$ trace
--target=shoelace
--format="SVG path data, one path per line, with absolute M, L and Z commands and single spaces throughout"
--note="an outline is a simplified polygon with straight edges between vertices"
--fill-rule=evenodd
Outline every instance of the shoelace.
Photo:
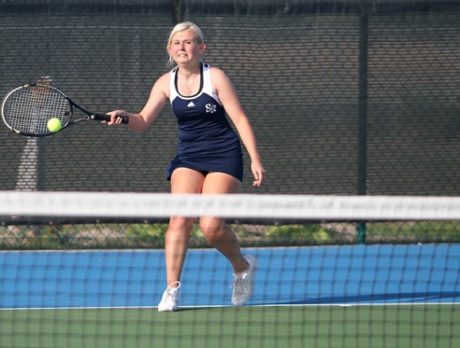
M 181 287 L 181 283 L 178 281 L 177 281 L 172 284 L 174 285 L 178 285 L 175 287 L 168 287 L 166 291 L 169 296 L 174 298 L 175 297 L 177 296 L 177 293 L 180 287 Z
M 231 285 L 231 287 L 235 289 L 235 294 L 239 295 L 244 293 L 245 291 L 245 287 L 241 285 L 242 281 L 244 281 L 246 278 L 248 273 L 246 272 L 242 273 L 244 274 L 234 275 L 234 279 Z

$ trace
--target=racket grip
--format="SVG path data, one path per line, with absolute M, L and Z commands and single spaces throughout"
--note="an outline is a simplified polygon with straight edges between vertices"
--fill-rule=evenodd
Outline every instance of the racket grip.
M 91 117 L 92 120 L 106 121 L 110 121 L 110 115 L 104 114 L 95 114 L 91 115 Z M 116 116 L 122 119 L 122 123 L 124 124 L 128 124 L 129 122 L 129 117 L 125 116 Z

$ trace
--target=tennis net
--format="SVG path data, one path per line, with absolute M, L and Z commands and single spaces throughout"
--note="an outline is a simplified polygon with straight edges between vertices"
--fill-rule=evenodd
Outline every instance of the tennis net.
M 458 328 L 460 324 L 460 197 L 259 195 L 187 195 L 78 192 L 25 192 L 1 191 L 0 196 L 0 346 L 5 347 L 259 347 L 457 347 L 460 343 Z M 228 261 L 204 240 L 196 226 L 193 230 L 183 272 L 179 311 L 172 313 L 159 313 L 156 308 L 166 283 L 163 246 L 167 220 L 170 215 L 224 217 L 239 238 L 244 254 L 256 256 L 258 263 L 253 295 L 247 305 L 238 307 L 231 306 L 232 271 Z

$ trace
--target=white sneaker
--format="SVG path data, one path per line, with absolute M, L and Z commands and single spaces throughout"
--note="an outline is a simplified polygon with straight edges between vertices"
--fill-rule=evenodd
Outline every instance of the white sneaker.
M 253 283 L 255 277 L 255 273 L 257 264 L 256 257 L 248 255 L 245 258 L 249 264 L 249 268 L 245 272 L 237 274 L 233 274 L 233 286 L 232 301 L 231 299 L 233 305 L 238 306 L 244 305 L 249 299 L 252 293 Z
M 168 286 L 166 290 L 164 292 L 162 296 L 162 298 L 159 304 L 158 305 L 158 311 L 161 312 L 169 312 L 176 311 L 178 307 L 179 301 L 179 291 L 181 284 L 178 280 L 172 284 L 176 285 L 178 286 L 172 287 Z

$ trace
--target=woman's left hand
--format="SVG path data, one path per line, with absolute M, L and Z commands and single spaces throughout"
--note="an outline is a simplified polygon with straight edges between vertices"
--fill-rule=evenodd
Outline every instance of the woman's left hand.
M 261 161 L 253 161 L 251 164 L 251 168 L 253 175 L 254 179 L 253 182 L 253 186 L 258 187 L 260 187 L 265 177 L 265 170 L 260 162 Z

